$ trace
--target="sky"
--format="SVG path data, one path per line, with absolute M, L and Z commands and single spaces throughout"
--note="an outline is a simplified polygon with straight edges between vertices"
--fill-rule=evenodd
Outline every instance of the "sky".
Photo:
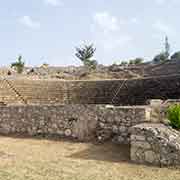
M 180 50 L 180 40 L 178 39 L 180 30 L 179 16 L 180 4 L 180 0 L 92 0 L 1 0 L 0 13 L 0 65 L 5 66 L 15 61 L 18 55 L 22 55 L 27 65 L 38 66 L 45 62 L 49 64 L 58 66 L 75 65 L 80 65 L 81 63 L 75 56 L 75 47 L 93 43 L 96 48 L 95 59 L 101 64 L 107 65 L 138 57 L 143 57 L 146 61 L 151 60 L 154 56 L 162 51 L 164 47 L 164 39 L 167 34 L 171 48 L 171 53 Z

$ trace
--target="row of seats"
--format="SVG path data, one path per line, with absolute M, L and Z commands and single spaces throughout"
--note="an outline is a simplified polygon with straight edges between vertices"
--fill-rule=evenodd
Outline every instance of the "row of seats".
M 8 80 L 12 85 L 21 95 L 26 101 L 29 104 L 50 104 L 59 103 L 64 104 L 65 94 L 65 89 L 63 86 L 63 82 L 60 83 L 62 84 L 59 84 L 55 81 L 37 80 Z
M 102 104 L 106 104 L 111 103 L 112 99 L 116 93 L 122 83 L 121 81 L 114 81 L 114 83 L 111 82 L 113 81 L 99 81 L 98 83 L 95 81 L 62 81 L 56 80 L 58 81 L 52 80 L 51 81 L 45 80 L 34 80 L 20 79 L 12 80 L 9 79 L 8 81 L 16 90 L 23 98 L 23 99 L 27 101 L 28 104 L 53 104 L 57 103 L 61 104 L 70 103 L 76 104 L 80 103 L 85 104 L 85 103 L 90 104 L 95 104 L 93 103 Z
M 0 102 L 7 104 L 14 104 L 14 103 L 16 104 L 23 103 L 19 96 L 13 91 L 7 82 L 3 79 L 1 79 L 0 82 Z
M 116 100 L 121 93 L 122 93 L 120 88 L 124 89 L 126 87 L 121 87 L 123 81 L 83 81 L 77 81 L 43 80 L 18 79 L 12 79 L 8 78 L 10 79 L 5 79 L 0 81 L 0 102 L 4 102 L 8 104 L 15 103 L 39 104 L 68 104 L 66 103 L 75 104 L 109 104 Z

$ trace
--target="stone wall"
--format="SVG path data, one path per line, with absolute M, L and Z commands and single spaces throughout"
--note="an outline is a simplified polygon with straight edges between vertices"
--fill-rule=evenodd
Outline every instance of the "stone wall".
M 127 143 L 129 139 L 129 128 L 132 126 L 140 123 L 149 121 L 149 107 L 108 107 L 104 105 L 85 105 L 80 105 L 26 105 L 18 105 L 0 106 L 0 134 L 7 134 L 5 135 L 14 134 L 22 134 L 34 136 L 36 135 L 51 136 L 67 137 L 76 139 L 81 141 L 85 141 L 92 140 L 96 137 L 100 141 L 115 139 L 122 143 Z
M 29 104 L 57 104 L 55 103 L 64 104 L 103 104 L 126 105 L 143 105 L 147 104 L 147 100 L 152 99 L 160 99 L 164 100 L 169 99 L 176 99 L 180 98 L 180 75 L 173 76 L 169 76 L 139 79 L 123 80 L 110 80 L 88 81 L 70 81 L 50 80 L 46 80 L 8 79 L 8 81 L 12 86 L 11 90 L 16 92 L 19 98 L 19 94 L 22 100 L 22 98 Z M 16 96 L 3 93 L 3 99 L 6 95 L 8 100 L 10 96 L 14 97 L 12 99 L 13 103 L 18 103 L 19 99 L 14 99 Z M 4 92 L 6 92 L 7 87 L 4 87 Z M 2 90 L 0 90 L 0 98 L 1 94 Z M 9 103 L 9 101 L 6 102 Z
M 99 115 L 98 117 L 97 136 L 98 140 L 101 141 L 105 141 L 111 138 L 114 142 L 122 144 L 129 144 L 130 132 L 130 127 L 145 122 L 150 122 L 150 111 L 151 111 L 149 107 L 141 106 L 130 106 L 123 106 L 125 107 L 120 106 L 120 107 L 111 107 L 104 109 L 103 108 Z
M 126 105 L 143 105 L 147 104 L 147 100 L 152 99 L 160 99 L 164 100 L 169 99 L 176 99 L 180 98 L 180 74 L 175 76 L 169 76 L 139 79 L 123 80 L 118 80 L 84 81 L 65 81 L 67 92 L 67 103 L 72 104 L 105 104 Z
M 180 165 L 180 132 L 175 130 L 168 126 L 166 126 L 162 124 L 141 124 L 135 126 L 131 128 L 131 160 L 137 163 L 146 163 L 154 165 L 163 166 L 176 165 Z

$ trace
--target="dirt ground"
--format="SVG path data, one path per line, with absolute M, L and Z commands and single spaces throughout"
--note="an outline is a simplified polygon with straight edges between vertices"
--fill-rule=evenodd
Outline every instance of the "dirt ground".
M 129 162 L 129 148 L 125 146 L 113 145 L 111 143 L 102 145 L 98 145 L 87 143 L 78 143 L 66 141 L 60 141 L 40 139 L 36 139 L 13 137 L 4 137 L 0 136 L 0 180 L 73 180 L 141 180 L 139 179 L 148 180 L 180 180 L 180 168 L 162 168 L 133 164 Z

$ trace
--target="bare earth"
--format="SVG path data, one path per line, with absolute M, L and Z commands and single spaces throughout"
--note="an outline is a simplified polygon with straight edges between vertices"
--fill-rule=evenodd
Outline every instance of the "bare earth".
M 101 145 L 97 145 L 85 143 L 80 143 L 61 141 L 38 139 L 4 137 L 0 136 L 0 180 L 71 180 L 117 180 L 141 180 L 139 179 L 148 180 L 180 180 L 180 168 L 170 168 L 172 169 L 137 165 L 129 162 L 128 151 L 128 147 L 109 144 Z

